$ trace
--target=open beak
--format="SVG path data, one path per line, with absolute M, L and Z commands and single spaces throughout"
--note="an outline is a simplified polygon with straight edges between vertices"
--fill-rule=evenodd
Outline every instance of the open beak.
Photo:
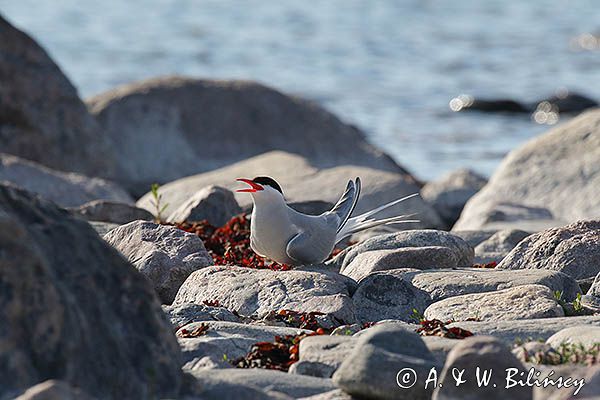
M 236 190 L 236 192 L 253 193 L 255 192 L 264 190 L 264 188 L 260 185 L 249 179 L 240 178 L 236 180 L 242 182 L 243 182 L 251 186 L 250 188 Z

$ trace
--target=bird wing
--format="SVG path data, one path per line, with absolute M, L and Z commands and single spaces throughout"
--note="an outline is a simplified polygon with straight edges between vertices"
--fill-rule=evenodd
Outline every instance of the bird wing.
M 338 233 L 347 222 L 355 208 L 359 198 L 361 190 L 361 183 L 360 178 L 357 177 L 354 182 L 350 180 L 347 185 L 346 189 L 339 200 L 331 210 L 326 213 L 330 215 L 336 215 L 339 219 L 337 230 Z

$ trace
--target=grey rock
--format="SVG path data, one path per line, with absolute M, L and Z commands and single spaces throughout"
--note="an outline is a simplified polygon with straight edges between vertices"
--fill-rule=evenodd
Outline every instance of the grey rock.
M 226 361 L 228 363 L 247 354 L 254 343 L 267 341 L 272 342 L 276 336 L 294 335 L 311 332 L 307 330 L 286 327 L 264 326 L 222 321 L 204 321 L 189 324 L 182 328 L 178 332 L 184 329 L 191 332 L 201 324 L 209 327 L 203 335 L 192 338 L 178 338 L 182 350 L 184 362 L 184 369 L 193 369 L 197 361 L 207 356 L 216 362 Z
M 426 319 L 431 319 L 463 321 L 474 318 L 484 321 L 561 317 L 565 315 L 563 309 L 553 295 L 552 291 L 545 286 L 539 285 L 522 285 L 516 287 L 493 292 L 469 294 L 448 298 L 434 303 L 427 308 L 424 313 Z
M 213 266 L 195 272 L 183 283 L 173 303 L 177 305 L 188 303 L 202 304 L 203 301 L 217 301 L 223 306 L 242 315 L 257 315 L 261 317 L 272 311 L 284 309 L 306 312 L 319 311 L 333 316 L 342 321 L 351 322 L 355 320 L 354 310 L 345 279 L 335 277 L 335 275 L 301 270 L 280 271 L 262 270 L 231 266 Z
M 105 136 L 78 96 L 76 89 L 43 49 L 28 35 L 14 27 L 0 16 L 0 80 L 3 84 L 0 88 L 0 110 L 3 110 L 0 126 L 0 134 L 3 139 L 0 147 L 0 151 L 16 155 L 59 170 L 77 172 L 89 175 L 100 175 L 106 178 L 114 177 L 114 161 L 112 152 Z
M 421 193 L 422 197 L 431 204 L 442 218 L 449 228 L 457 221 L 466 202 L 482 188 L 487 183 L 487 179 L 468 169 L 460 169 L 450 172 L 439 179 L 428 183 L 422 188 Z
M 318 335 L 305 338 L 300 342 L 299 349 L 299 361 L 317 364 L 318 370 L 329 373 L 329 375 L 323 377 L 331 377 L 334 371 L 338 369 L 340 365 L 351 352 L 354 348 L 356 344 L 356 338 L 350 336 L 334 335 L 330 336 L 324 335 Z M 310 369 L 309 364 L 305 368 Z M 321 366 L 326 366 L 327 368 Z
M 579 344 L 587 348 L 596 345 L 600 345 L 600 326 L 578 325 L 565 328 L 556 333 L 547 339 L 546 343 L 557 349 L 559 348 L 562 343 L 575 344 Z
M 201 239 L 194 234 L 189 233 L 172 226 L 167 226 L 145 221 L 136 221 L 118 227 L 105 234 L 104 239 L 126 257 L 137 269 L 151 280 L 160 298 L 164 304 L 171 304 L 179 288 L 192 272 L 213 264 L 212 258 L 206 250 Z
M 100 237 L 102 237 L 107 233 L 112 230 L 120 226 L 120 224 L 103 222 L 95 221 L 88 221 L 90 225 L 97 233 Z
M 22 394 L 13 400 L 93 400 L 93 398 L 77 388 L 72 387 L 68 383 L 58 380 L 47 380 L 28 389 Z
M 545 340 L 557 332 L 567 327 L 585 324 L 592 326 L 600 326 L 600 316 L 571 316 L 569 317 L 549 318 L 524 320 L 496 321 L 486 321 L 478 322 L 466 321 L 450 324 L 450 327 L 458 326 L 462 328 L 470 331 L 477 335 L 490 335 L 496 337 L 509 344 L 512 344 L 517 341 Z
M 413 178 L 402 173 L 386 171 L 365 166 L 347 165 L 336 166 L 329 168 L 321 167 L 300 156 L 282 151 L 272 151 L 216 170 L 176 180 L 163 185 L 160 189 L 164 202 L 170 204 L 167 213 L 176 209 L 200 189 L 210 185 L 219 185 L 231 190 L 239 189 L 243 185 L 235 180 L 240 177 L 252 177 L 262 175 L 273 177 L 281 186 L 288 203 L 300 203 L 316 201 L 323 201 L 335 204 L 342 194 L 347 181 L 359 176 L 363 184 L 360 199 L 355 210 L 355 214 L 364 212 L 407 195 L 419 192 L 419 187 Z M 397 225 L 397 229 L 411 229 L 417 227 L 439 227 L 443 225 L 437 213 L 431 206 L 419 197 L 414 197 L 381 213 L 380 217 L 386 217 L 404 214 L 419 213 L 420 223 Z M 253 199 L 246 193 L 235 193 L 235 197 L 242 209 L 250 208 Z M 137 203 L 138 207 L 152 210 L 152 193 L 146 193 Z
M 434 268 L 450 268 L 458 266 L 459 256 L 451 249 L 447 247 L 437 246 L 426 246 L 424 247 L 409 247 L 386 250 L 378 250 L 368 251 L 359 254 L 347 265 L 343 269 L 340 273 L 357 281 L 359 281 L 374 272 L 390 270 L 402 268 L 412 268 L 422 270 Z
M 555 228 L 534 234 L 521 241 L 502 261 L 496 268 L 501 269 L 509 269 L 513 270 L 531 268 L 556 270 L 569 275 L 576 279 L 595 277 L 600 271 L 600 221 L 581 221 L 559 228 Z
M 125 224 L 137 220 L 151 221 L 155 218 L 151 213 L 146 210 L 138 208 L 129 204 L 105 200 L 94 200 L 78 207 L 69 209 L 73 214 L 78 215 L 89 221 L 93 221 L 106 222 L 118 224 Z
M 203 304 L 183 304 L 177 306 L 167 305 L 163 305 L 163 311 L 164 311 L 174 327 L 181 327 L 191 322 L 212 321 L 219 321 L 240 322 L 240 318 L 225 308 L 208 306 Z
M 437 366 L 433 356 L 418 335 L 397 327 L 389 326 L 377 326 L 368 329 L 368 333 L 361 336 L 355 348 L 333 375 L 333 380 L 337 386 L 346 392 L 359 398 L 380 399 L 396 399 L 400 398 L 421 399 L 429 399 L 431 395 L 431 390 L 424 390 L 424 383 L 429 371 L 433 366 Z M 418 380 L 416 384 L 410 388 L 402 389 L 397 383 L 397 378 L 403 383 L 401 369 L 412 368 L 416 373 Z
M 582 296 L 581 303 L 586 307 L 596 311 L 600 311 L 600 271 L 596 276 L 592 284 L 586 294 L 586 295 Z
M 446 359 L 448 354 L 461 340 L 447 338 L 438 336 L 422 336 L 422 339 L 429 350 L 439 364 L 443 365 Z
M 436 387 L 433 397 L 434 400 L 457 399 L 474 400 L 485 399 L 492 400 L 499 399 L 532 400 L 532 388 L 527 386 L 523 387 L 518 385 L 507 389 L 502 379 L 507 375 L 506 369 L 515 368 L 520 372 L 525 372 L 525 367 L 511 352 L 506 345 L 493 337 L 475 336 L 460 341 L 450 352 L 440 376 L 441 387 Z M 492 377 L 489 385 L 478 386 L 476 376 L 478 366 L 482 370 L 492 370 Z M 467 381 L 457 386 L 452 373 L 455 368 L 464 371 L 462 378 Z
M 534 400 L 600 400 L 600 367 L 596 366 L 586 366 L 569 364 L 557 366 L 553 365 L 544 366 L 542 365 L 535 367 L 543 372 L 538 379 L 542 379 L 546 376 L 550 376 L 551 380 L 559 376 L 566 378 L 570 376 L 573 380 L 568 387 L 559 388 L 555 386 L 541 387 L 534 387 Z M 580 389 L 576 395 L 574 392 Z M 579 387 L 582 383 L 584 387 Z
M 483 205 L 477 210 L 477 214 L 473 215 L 471 219 L 476 219 L 479 223 L 472 225 L 463 225 L 459 220 L 453 228 L 453 230 L 476 229 L 491 230 L 518 229 L 533 232 L 564 225 L 566 223 L 553 216 L 549 210 L 543 207 L 527 206 L 515 203 L 497 201 L 499 202 L 490 202 Z
M 371 274 L 361 281 L 357 290 L 354 294 L 352 298 L 355 307 L 357 319 L 361 322 L 373 322 L 388 319 L 398 319 L 404 321 L 411 321 L 414 308 L 421 313 L 431 303 L 431 299 L 428 293 L 416 287 L 406 280 L 404 280 L 401 274 L 396 274 L 394 269 L 393 271 L 379 272 Z
M 459 237 L 447 232 L 432 230 L 411 230 L 374 237 L 356 245 L 348 247 L 336 256 L 331 262 L 331 264 L 338 266 L 342 272 L 358 255 L 369 251 L 378 250 L 389 250 L 403 248 L 414 248 L 435 246 L 448 248 L 454 255 L 456 265 L 463 266 L 468 266 L 472 265 L 473 257 L 473 248 Z
M 524 231 L 513 229 L 506 229 L 497 232 L 489 238 L 479 244 L 474 248 L 475 254 L 475 263 L 480 263 L 484 264 L 494 261 L 499 262 L 521 241 L 531 234 Z
M 90 201 L 98 199 L 128 203 L 133 203 L 131 196 L 123 189 L 116 184 L 103 179 L 89 177 L 81 174 L 58 171 L 34 162 L 23 159 L 13 155 L 0 153 L 0 181 L 11 183 L 33 193 L 37 194 L 63 207 L 72 207 L 79 206 Z M 5 128 L 0 125 L 0 130 Z
M 490 209 L 491 204 L 505 202 L 530 206 L 547 208 L 552 214 L 553 218 L 568 223 L 584 219 L 597 218 L 600 213 L 600 129 L 600 110 L 592 110 L 582 114 L 571 120 L 552 129 L 548 132 L 533 139 L 509 153 L 484 188 L 469 200 L 454 229 L 480 229 L 486 224 L 480 217 L 482 210 Z M 527 231 L 533 230 L 522 226 L 514 226 Z
M 326 392 L 333 390 L 335 387 L 330 379 L 319 378 L 310 376 L 290 374 L 279 371 L 254 368 L 252 369 L 203 370 L 193 372 L 193 375 L 202 380 L 206 380 L 236 384 L 242 384 L 260 388 L 264 390 L 283 393 L 294 398 L 304 397 Z
M 88 106 L 106 132 L 106 136 L 112 141 L 117 154 L 118 172 L 124 182 L 147 188 L 151 182 L 167 182 L 181 177 L 215 169 L 273 150 L 284 150 L 307 157 L 320 166 L 327 167 L 348 164 L 373 167 L 394 172 L 405 173 L 390 157 L 370 145 L 359 130 L 342 122 L 333 115 L 314 103 L 284 94 L 255 82 L 203 80 L 172 76 L 151 79 L 121 86 L 88 100 Z M 344 146 L 344 152 L 339 152 L 340 146 Z
M 573 301 L 580 292 L 577 282 L 569 276 L 559 272 L 547 270 L 523 270 L 516 273 L 512 271 L 483 268 L 455 268 L 451 269 L 427 270 L 423 271 L 409 270 L 397 270 L 389 272 L 401 277 L 417 288 L 426 292 L 430 295 L 432 302 L 438 301 L 451 297 L 468 294 L 490 292 L 519 286 L 536 284 L 548 287 L 552 292 L 559 291 L 563 293 L 563 299 L 567 301 Z
M 356 400 L 356 397 L 354 397 L 340 389 L 335 390 L 331 391 L 311 396 L 302 398 L 299 400 Z
M 213 378 L 210 373 L 195 377 L 190 374 L 187 380 L 186 394 L 181 400 L 292 400 L 292 397 L 286 395 L 280 392 L 264 389 L 257 386 L 253 386 L 245 382 L 231 381 L 217 377 Z M 210 370 L 211 373 L 215 370 Z
M 148 281 L 116 251 L 99 237 L 87 222 L 73 217 L 53 204 L 13 187 L 0 185 L 0 274 L 3 288 L 0 292 L 0 341 L 6 345 L 0 347 L 0 381 L 0 395 L 17 390 L 22 390 L 47 379 L 58 379 L 102 399 L 127 399 L 177 396 L 181 382 L 181 354 L 170 325 L 161 309 L 157 296 Z
M 546 343 L 535 341 L 531 341 L 515 347 L 512 350 L 513 355 L 523 363 L 544 364 L 556 364 L 560 359 L 560 357 L 553 347 Z
M 499 230 L 453 230 L 452 233 L 453 234 L 460 237 L 472 247 L 474 248 L 481 243 L 488 239 L 495 234 Z
M 318 362 L 306 361 L 298 361 L 291 365 L 291 366 L 287 372 L 291 374 L 304 375 L 322 378 L 330 378 L 335 371 L 334 367 L 330 365 Z
M 213 225 L 218 226 L 222 226 L 234 216 L 241 213 L 242 210 L 235 199 L 234 195 L 230 190 L 217 186 L 209 186 L 198 191 L 179 207 L 169 215 L 168 222 L 200 221 L 206 220 Z

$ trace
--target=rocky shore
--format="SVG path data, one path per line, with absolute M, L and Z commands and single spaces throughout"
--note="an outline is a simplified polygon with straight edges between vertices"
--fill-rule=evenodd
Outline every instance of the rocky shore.
M 317 105 L 254 82 L 200 80 L 182 77 L 163 77 L 123 86 L 83 102 L 66 76 L 35 41 L 0 18 L 0 399 L 504 399 L 591 399 L 600 397 L 600 109 L 591 109 L 510 152 L 489 180 L 469 170 L 455 171 L 433 182 L 421 182 L 366 140 L 361 132 Z M 364 188 L 357 213 L 417 191 L 422 194 L 391 210 L 389 214 L 418 213 L 419 222 L 401 230 L 376 229 L 354 236 L 322 264 L 292 268 L 259 258 L 248 248 L 250 198 L 232 192 L 237 176 L 276 176 L 292 206 L 307 213 L 321 213 L 336 202 L 346 181 L 360 175 Z M 477 373 L 492 370 L 492 380 L 482 385 Z

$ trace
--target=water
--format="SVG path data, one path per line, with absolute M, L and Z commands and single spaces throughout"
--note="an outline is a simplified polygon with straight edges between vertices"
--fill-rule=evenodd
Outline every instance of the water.
M 528 116 L 452 113 L 447 103 L 461 92 L 489 97 L 509 97 L 529 102 L 552 93 L 563 86 L 600 100 L 600 51 L 577 51 L 571 44 L 572 38 L 585 32 L 597 32 L 600 24 L 600 6 L 596 0 L 560 1 L 378 1 L 356 0 L 288 1 L 158 0 L 128 1 L 57 0 L 44 2 L 29 0 L 0 0 L 0 10 L 9 20 L 35 37 L 48 51 L 75 84 L 84 98 L 123 83 L 164 74 L 182 74 L 202 77 L 251 79 L 316 100 L 346 121 L 360 126 L 371 140 L 419 177 L 427 180 L 459 167 L 469 167 L 489 176 L 506 152 L 549 127 L 534 124 Z

